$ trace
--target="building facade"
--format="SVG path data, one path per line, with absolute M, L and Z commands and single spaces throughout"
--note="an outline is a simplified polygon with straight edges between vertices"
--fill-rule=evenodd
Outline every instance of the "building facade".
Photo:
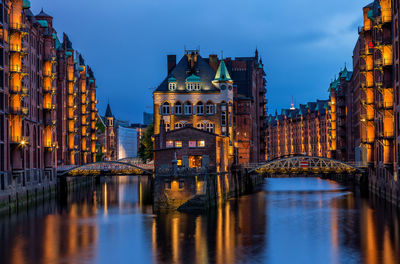
M 63 46 L 58 40 L 56 31 L 53 27 L 53 18 L 42 10 L 39 14 L 35 15 L 30 11 L 30 0 L 7 0 L 0 3 L 0 104 L 0 198 L 15 196 L 20 190 L 29 191 L 33 190 L 38 186 L 52 186 L 55 182 L 57 165 L 78 164 L 92 161 L 93 153 L 89 147 L 92 143 L 84 127 L 89 125 L 94 129 L 92 117 L 85 118 L 87 108 L 95 110 L 96 98 L 93 73 L 88 67 L 78 68 L 81 72 L 89 70 L 85 80 L 78 76 L 70 86 L 61 83 L 58 76 L 63 76 L 67 79 L 67 71 L 61 72 L 61 66 L 65 64 L 65 58 L 69 56 L 69 50 L 63 50 Z M 79 100 L 71 103 L 81 111 L 73 114 L 80 123 L 74 123 L 75 135 L 80 133 L 80 138 L 74 138 L 74 147 L 77 152 L 88 154 L 79 156 L 68 155 L 68 150 L 63 151 L 63 146 L 70 144 L 69 131 L 66 108 L 70 106 L 68 86 L 81 92 L 82 96 Z M 72 60 L 68 65 L 76 68 L 84 65 Z
M 234 154 L 233 147 L 234 136 L 233 127 L 233 81 L 227 68 L 225 63 L 222 59 L 217 69 L 213 68 L 211 62 L 212 56 L 209 60 L 201 57 L 198 50 L 187 51 L 178 64 L 176 61 L 176 55 L 168 55 L 168 76 L 153 93 L 154 119 L 154 134 L 160 134 L 160 122 L 164 121 L 166 131 L 182 128 L 189 125 L 201 130 L 204 130 L 217 135 L 225 136 L 229 138 L 229 153 L 232 163 Z
M 394 186 L 395 173 L 394 169 L 395 145 L 394 90 L 395 85 L 393 75 L 394 71 L 393 62 L 393 41 L 397 34 L 393 30 L 393 25 L 392 21 L 393 13 L 391 0 L 377 0 L 363 8 L 364 20 L 364 25 L 359 29 L 360 53 L 360 66 L 361 104 L 362 108 L 360 122 L 362 123 L 361 130 L 361 144 L 366 150 L 366 160 L 368 167 L 370 185 L 373 190 L 388 196 L 392 196 L 392 191 L 397 190 Z
M 319 100 L 316 102 L 310 102 L 304 105 L 302 103 L 297 109 L 293 106 L 289 109 L 282 109 L 280 114 L 269 115 L 267 122 L 266 136 L 267 146 L 267 160 L 271 160 L 283 157 L 298 155 L 303 155 L 325 157 L 331 157 L 331 141 L 329 135 L 330 128 L 329 115 L 329 100 Z
M 259 57 L 257 49 L 253 57 L 239 57 L 227 60 L 228 69 L 234 82 L 234 116 L 235 140 L 237 152 L 237 159 L 239 164 L 248 163 L 259 163 L 265 161 L 266 157 L 266 144 L 265 140 L 267 104 L 266 95 L 266 83 L 265 74 L 262 61 Z
M 187 52 L 177 64 L 175 55 L 168 55 L 167 76 L 153 94 L 154 106 L 154 134 L 160 133 L 159 121 L 163 120 L 167 131 L 189 126 L 206 131 L 229 138 L 229 152 L 230 160 L 239 164 L 260 162 L 265 160 L 265 145 L 266 93 L 266 81 L 262 63 L 258 57 L 258 51 L 254 57 L 219 60 L 217 55 L 211 55 L 207 58 L 202 58 L 197 50 Z

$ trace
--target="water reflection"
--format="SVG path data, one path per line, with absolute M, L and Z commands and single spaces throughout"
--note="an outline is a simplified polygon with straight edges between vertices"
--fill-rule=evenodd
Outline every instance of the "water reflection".
M 151 185 L 146 177 L 122 177 L 107 180 L 100 185 L 82 188 L 70 194 L 68 198 L 47 200 L 37 204 L 34 208 L 20 210 L 18 215 L 0 217 L 0 263 L 27 263 L 189 263 L 371 263 L 399 263 L 399 224 L 396 210 L 374 199 L 362 199 L 359 195 L 333 182 L 318 179 L 304 178 L 282 179 L 268 179 L 262 192 L 232 200 L 205 215 L 174 214 L 152 215 L 152 206 Z

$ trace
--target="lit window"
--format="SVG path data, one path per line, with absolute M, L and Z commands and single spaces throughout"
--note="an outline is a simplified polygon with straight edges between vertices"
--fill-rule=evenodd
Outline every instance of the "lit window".
M 175 129 L 183 128 L 184 126 L 185 125 L 181 122 L 175 124 Z
M 178 101 L 175 105 L 175 115 L 181 115 L 182 113 L 182 104 L 179 102 Z
M 197 104 L 197 108 L 196 109 L 197 115 L 203 115 L 204 113 L 204 106 L 202 102 L 198 102 Z
M 182 166 L 182 160 L 177 160 L 177 166 Z
M 192 115 L 192 104 L 190 102 L 186 102 L 184 106 L 184 109 L 185 115 Z
M 197 145 L 196 141 L 189 141 L 189 148 L 193 148 L 197 147 Z
M 174 142 L 172 141 L 167 141 L 166 144 L 167 149 L 168 148 L 172 148 L 174 146 Z
M 164 102 L 162 106 L 162 114 L 165 115 L 169 115 L 170 113 L 170 106 L 168 102 Z
M 169 90 L 172 91 L 176 90 L 176 83 L 175 82 L 171 82 L 170 84 L 169 82 Z
M 175 147 L 178 148 L 182 148 L 182 141 L 175 141 Z
M 198 140 L 198 147 L 205 147 L 205 141 L 204 140 L 200 140 L 199 142 Z
M 165 127 L 166 131 L 170 131 L 170 124 L 165 124 Z

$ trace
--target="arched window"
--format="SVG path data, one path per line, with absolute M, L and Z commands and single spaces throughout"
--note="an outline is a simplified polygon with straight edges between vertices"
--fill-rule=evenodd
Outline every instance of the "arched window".
M 175 115 L 181 115 L 182 113 L 182 106 L 181 102 L 176 102 L 175 105 Z
M 190 102 L 186 102 L 184 106 L 184 111 L 185 115 L 192 115 L 192 104 Z
M 161 110 L 162 115 L 169 115 L 170 113 L 170 104 L 168 102 L 164 102 L 162 106 L 162 112 Z
M 185 125 L 185 123 L 184 122 L 180 122 L 175 124 L 175 129 L 183 128 Z
M 197 129 L 204 130 L 205 130 L 205 126 L 204 122 L 201 122 L 197 124 Z
M 211 102 L 207 102 L 206 107 L 206 114 L 209 115 L 213 115 L 215 112 L 215 108 L 213 103 Z
M 212 123 L 207 123 L 206 126 L 206 131 L 211 132 L 209 133 L 214 133 L 214 124 Z
M 203 115 L 204 113 L 204 105 L 201 101 L 197 103 L 196 111 L 197 115 Z

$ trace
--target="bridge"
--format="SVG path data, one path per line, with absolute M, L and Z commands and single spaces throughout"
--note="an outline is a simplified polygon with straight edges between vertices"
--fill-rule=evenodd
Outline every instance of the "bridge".
M 257 166 L 248 173 L 271 174 L 338 174 L 358 174 L 363 173 L 363 171 L 352 165 L 339 161 L 327 158 L 319 157 L 306 156 L 300 155 L 302 156 L 296 156 L 280 158 L 273 160 Z
M 141 175 L 145 174 L 150 175 L 153 173 L 150 166 L 143 166 L 143 167 L 138 164 L 133 164 L 128 161 L 131 161 L 127 159 L 120 161 L 104 161 L 92 163 L 87 164 L 79 166 L 70 166 L 62 167 L 58 169 L 58 176 L 61 177 L 87 176 L 100 176 L 98 175 L 107 176 L 135 175 Z

